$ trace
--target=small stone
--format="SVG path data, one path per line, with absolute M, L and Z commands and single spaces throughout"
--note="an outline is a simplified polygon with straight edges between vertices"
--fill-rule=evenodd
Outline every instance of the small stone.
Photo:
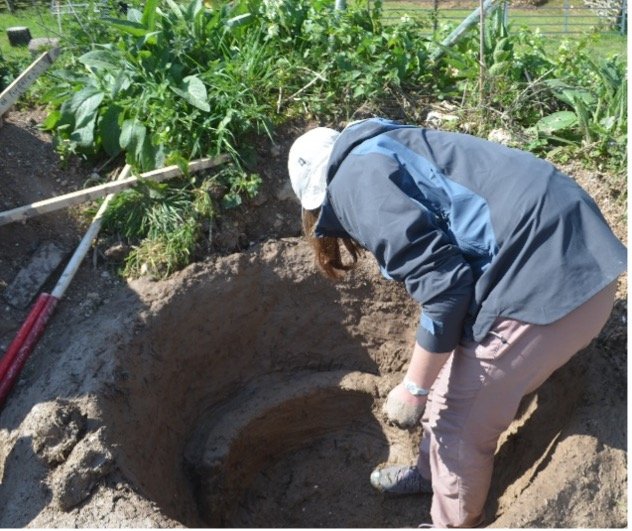
M 59 48 L 59 39 L 55 38 L 44 37 L 42 38 L 33 38 L 29 40 L 28 46 L 28 50 L 32 55 L 36 55 L 42 53 L 47 50 L 53 48 Z
M 450 122 L 454 122 L 458 121 L 459 117 L 455 115 L 437 112 L 438 111 L 430 111 L 426 117 L 426 123 L 436 127 L 440 126 L 445 123 Z
M 290 200 L 294 200 L 298 203 L 298 199 L 294 193 L 289 180 L 288 180 L 283 183 L 282 187 L 278 190 L 276 194 L 276 198 L 281 201 Z
M 493 129 L 488 135 L 488 140 L 494 142 L 507 146 L 511 146 L 515 144 L 515 140 L 511 132 L 505 129 Z
M 103 252 L 107 259 L 117 262 L 123 260 L 130 250 L 129 246 L 122 243 L 119 243 L 112 245 Z

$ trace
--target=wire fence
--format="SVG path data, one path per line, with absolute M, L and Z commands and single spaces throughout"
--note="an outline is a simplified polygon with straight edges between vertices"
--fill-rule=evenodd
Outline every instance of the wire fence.
M 538 29 L 544 34 L 578 34 L 592 32 L 615 32 L 627 35 L 627 0 L 553 0 L 539 6 L 509 2 L 505 2 L 504 7 L 508 21 L 534 29 Z M 405 16 L 420 18 L 427 18 L 437 23 L 441 21 L 460 22 L 480 4 L 477 0 L 385 0 L 384 5 L 384 19 L 393 21 Z M 48 7 L 55 12 L 70 0 L 0 0 L 0 13 L 7 12 L 11 9 L 18 9 L 30 7 Z
M 627 0 L 560 0 L 539 6 L 507 2 L 503 5 L 507 21 L 519 26 L 526 26 L 547 35 L 572 34 L 582 34 L 592 32 L 613 32 L 627 35 Z M 424 18 L 434 22 L 434 27 L 442 21 L 459 22 L 480 5 L 477 0 L 410 0 L 402 2 L 386 0 L 384 4 L 384 19 L 393 21 L 402 17 Z

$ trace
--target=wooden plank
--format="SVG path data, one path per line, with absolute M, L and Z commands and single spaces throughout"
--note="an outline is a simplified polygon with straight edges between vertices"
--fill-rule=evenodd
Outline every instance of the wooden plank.
M 4 114 L 34 82 L 45 70 L 47 70 L 58 56 L 60 52 L 60 48 L 55 48 L 43 53 L 6 88 L 0 95 L 0 117 Z
M 93 242 L 100 230 L 103 222 L 103 217 L 110 203 L 116 194 L 108 194 L 100 206 L 90 226 L 83 237 L 65 268 L 51 294 L 54 297 L 58 300 L 62 298 L 66 290 Z M 131 166 L 126 164 L 116 180 L 122 180 L 128 177 L 131 170 Z
M 31 257 L 29 263 L 23 268 L 19 272 L 3 294 L 6 301 L 14 307 L 23 309 L 26 308 L 35 297 L 48 278 L 59 265 L 64 257 L 65 252 L 52 242 L 41 244 Z
M 22 221 L 35 216 L 44 214 L 92 200 L 132 187 L 142 180 L 150 180 L 158 183 L 184 174 L 178 166 L 174 165 L 140 174 L 141 175 L 114 181 L 51 198 L 39 201 L 0 213 L 0 226 L 13 222 Z M 188 168 L 188 172 L 196 172 L 215 167 L 226 162 L 230 157 L 223 155 L 218 157 L 201 159 L 190 162 Z

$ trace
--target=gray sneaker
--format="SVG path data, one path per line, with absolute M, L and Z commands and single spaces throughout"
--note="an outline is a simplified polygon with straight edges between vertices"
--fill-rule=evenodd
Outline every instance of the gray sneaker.
M 400 495 L 419 494 L 419 493 L 432 494 L 432 489 L 431 482 L 423 477 L 416 466 L 406 465 L 396 465 L 381 469 L 377 469 L 372 472 L 370 479 L 371 485 L 379 491 L 386 494 Z

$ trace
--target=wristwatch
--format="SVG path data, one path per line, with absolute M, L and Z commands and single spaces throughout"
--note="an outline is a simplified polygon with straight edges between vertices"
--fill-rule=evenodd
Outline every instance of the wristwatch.
M 403 383 L 406 390 L 414 396 L 427 396 L 430 391 L 424 388 L 417 385 L 406 378 L 405 377 Z

